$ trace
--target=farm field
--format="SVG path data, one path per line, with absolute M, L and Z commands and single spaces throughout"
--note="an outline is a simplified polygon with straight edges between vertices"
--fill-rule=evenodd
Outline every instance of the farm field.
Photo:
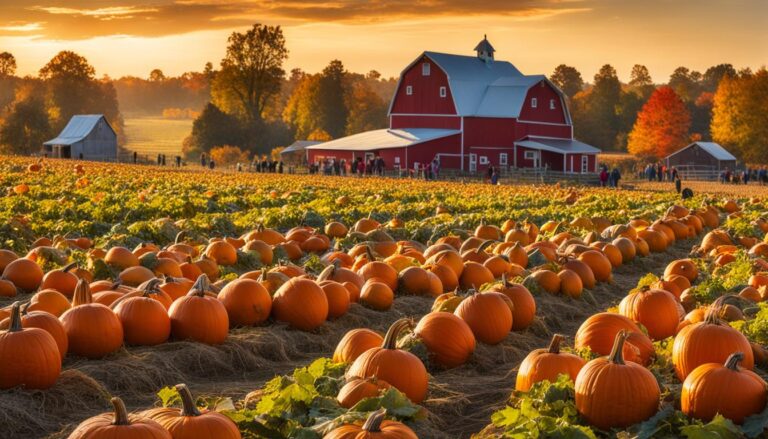
M 389 419 L 406 424 L 419 438 L 577 437 L 758 437 L 768 425 L 765 379 L 768 307 L 764 304 L 768 282 L 766 198 L 764 187 L 692 186 L 695 196 L 687 201 L 657 185 L 637 184 L 633 190 L 548 186 L 502 186 L 392 179 L 232 173 L 51 160 L 38 165 L 28 159 L 2 156 L 0 178 L 6 190 L 0 201 L 0 327 L 12 326 L 13 302 L 19 302 L 27 313 L 24 319 L 46 319 L 48 338 L 48 353 L 58 359 L 68 343 L 60 371 L 30 368 L 0 377 L 0 437 L 65 438 L 85 419 L 110 410 L 110 396 L 121 397 L 130 410 L 139 411 L 162 405 L 180 406 L 175 384 L 185 383 L 199 403 L 230 418 L 244 438 L 339 438 L 340 424 L 359 423 L 383 407 Z M 682 390 L 696 365 L 721 362 L 741 351 L 740 364 L 758 374 L 729 370 L 746 384 L 712 391 L 733 394 L 735 411 L 724 412 L 717 400 L 697 401 L 713 410 L 691 411 L 692 395 Z M 533 350 L 547 347 L 555 334 L 563 335 L 562 353 L 546 360 L 550 382 L 535 383 L 528 393 L 519 391 L 521 365 Z M 617 375 L 583 392 L 587 371 L 605 366 L 598 357 L 610 354 Z M 0 362 L 16 364 L 18 355 L 35 355 L 31 348 L 9 356 L 2 343 L 17 332 L 0 333 Z M 600 405 L 625 411 L 601 417 L 588 409 Z M 697 346 L 697 337 L 718 341 L 717 348 Z M 372 330 L 350 338 L 345 334 L 360 327 Z M 543 378 L 528 370 L 532 382 Z M 83 317 L 86 310 L 102 317 Z
M 192 132 L 192 120 L 175 120 L 158 117 L 127 117 L 124 121 L 124 126 L 126 139 L 125 150 L 152 158 L 160 154 L 166 154 L 169 158 L 181 154 L 183 140 Z

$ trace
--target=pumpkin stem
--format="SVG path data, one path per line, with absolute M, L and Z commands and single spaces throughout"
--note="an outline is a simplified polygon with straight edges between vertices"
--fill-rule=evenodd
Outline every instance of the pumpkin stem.
M 189 389 L 186 384 L 177 384 L 175 387 L 179 394 L 181 398 L 182 402 L 182 416 L 192 417 L 201 415 L 201 413 L 198 409 Z
M 207 291 L 211 290 L 211 286 L 210 281 L 206 274 L 201 274 L 196 281 L 188 294 L 188 295 L 193 296 L 200 296 L 200 297 L 204 296 Z
M 413 328 L 413 321 L 408 318 L 401 318 L 393 323 L 389 328 L 386 334 L 382 344 L 382 349 L 388 349 L 393 350 L 397 348 L 396 345 L 398 337 L 401 331 L 406 328 Z
M 613 346 L 608 358 L 611 363 L 621 365 L 625 364 L 622 350 L 628 334 L 625 330 L 621 330 L 616 336 Z
M 20 309 L 21 303 L 17 301 L 12 304 L 11 311 L 10 324 L 8 332 L 17 332 L 22 331 L 21 314 Z
M 741 352 L 735 352 L 728 357 L 725 363 L 725 367 L 729 369 L 734 371 L 738 371 L 738 365 L 744 358 L 744 354 Z
M 548 353 L 555 354 L 559 354 L 560 352 L 560 343 L 564 340 L 564 336 L 560 334 L 554 334 L 550 343 L 548 347 Z
M 77 284 L 74 293 L 72 301 L 72 307 L 88 304 L 92 303 L 92 296 L 89 285 L 84 279 L 80 279 Z
M 335 262 L 325 268 L 319 275 L 317 279 L 317 282 L 321 282 L 329 279 L 334 273 L 337 267 L 336 263 L 337 259 L 333 261 Z
M 118 397 L 114 397 L 109 401 L 112 403 L 114 410 L 114 416 L 113 420 L 112 425 L 130 425 L 130 423 L 126 407 L 123 401 Z
M 69 272 L 73 269 L 77 267 L 77 262 L 73 262 L 61 268 L 61 271 L 64 272 Z
M 502 286 L 505 287 L 509 287 L 509 283 L 507 278 L 506 276 L 506 272 L 503 272 L 501 278 Z
M 186 232 L 182 230 L 183 231 L 178 232 L 174 240 L 174 244 L 179 244 L 183 242 L 182 240 L 185 238 L 186 234 Z
M 381 432 L 380 428 L 383 421 L 386 415 L 386 409 L 384 408 L 379 409 L 379 410 L 372 412 L 366 420 L 361 429 L 370 433 L 376 433 Z
M 374 255 L 370 246 L 366 244 L 365 247 L 366 253 L 370 263 L 376 261 L 376 259 Z

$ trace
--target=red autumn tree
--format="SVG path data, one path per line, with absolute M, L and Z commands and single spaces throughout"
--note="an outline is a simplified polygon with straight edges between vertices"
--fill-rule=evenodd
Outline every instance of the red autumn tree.
M 630 153 L 640 156 L 662 158 L 685 146 L 689 139 L 689 131 L 691 123 L 691 119 L 688 109 L 680 98 L 671 87 L 666 86 L 656 89 L 642 108 L 632 130 L 629 135 L 628 148 Z

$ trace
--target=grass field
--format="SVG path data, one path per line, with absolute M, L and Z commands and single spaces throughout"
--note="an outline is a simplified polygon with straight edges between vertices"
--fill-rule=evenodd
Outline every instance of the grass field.
M 190 134 L 192 127 L 192 120 L 171 120 L 158 117 L 125 118 L 125 131 L 127 139 L 125 149 L 151 158 L 159 154 L 165 154 L 170 157 L 181 155 L 182 143 L 185 137 Z

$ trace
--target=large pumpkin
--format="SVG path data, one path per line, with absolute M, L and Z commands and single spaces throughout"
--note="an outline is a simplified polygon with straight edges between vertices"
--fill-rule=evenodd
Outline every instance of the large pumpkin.
M 688 416 L 708 422 L 718 413 L 738 424 L 742 424 L 746 417 L 762 412 L 766 405 L 766 382 L 758 375 L 750 370 L 742 369 L 737 365 L 744 359 L 744 353 L 736 352 L 728 357 L 724 365 L 716 363 L 709 363 L 703 364 L 694 369 L 685 379 L 681 394 L 681 410 Z
M 180 340 L 190 340 L 215 345 L 223 343 L 227 338 L 229 327 L 229 321 L 226 308 L 211 291 L 210 283 L 206 275 L 201 275 L 189 293 L 173 302 L 168 312 L 171 320 L 171 332 L 174 338 Z
M 622 352 L 627 333 L 622 330 L 616 336 L 616 340 L 608 357 L 602 357 L 590 361 L 579 372 L 575 380 L 575 402 L 577 411 L 588 423 L 602 430 L 627 427 L 648 419 L 656 413 L 659 405 L 660 389 L 655 376 L 641 365 L 631 362 L 624 362 Z
M 489 344 L 497 344 L 506 338 L 513 326 L 513 316 L 509 300 L 504 294 L 494 292 L 472 294 L 459 304 L 454 313 L 465 321 L 471 329 L 477 340 Z
M 351 424 L 344 424 L 332 430 L 323 437 L 323 439 L 418 439 L 418 436 L 408 427 L 400 422 L 394 421 L 384 420 L 386 413 L 386 409 L 381 409 L 371 413 L 363 425 Z
M 546 380 L 551 382 L 555 382 L 560 374 L 567 374 L 573 381 L 585 363 L 584 359 L 574 354 L 560 352 L 560 344 L 564 337 L 559 334 L 555 334 L 552 339 L 548 348 L 544 349 L 537 349 L 529 353 L 520 365 L 517 373 L 515 389 L 519 391 L 528 391 L 532 385 L 538 382 Z
M 648 331 L 649 336 L 656 341 L 675 335 L 681 318 L 682 308 L 674 295 L 666 290 L 644 288 L 623 298 L 619 305 L 619 312 L 634 321 L 643 325 Z
M 643 364 L 648 364 L 654 354 L 653 346 L 651 341 L 632 320 L 622 315 L 613 313 L 603 312 L 591 316 L 581 324 L 575 336 L 575 348 L 580 349 L 587 348 L 600 355 L 610 354 L 616 335 L 623 330 L 627 331 L 628 343 L 622 343 L 624 358 L 629 361 L 634 361 Z
M 470 328 L 464 320 L 453 314 L 445 312 L 431 312 L 422 317 L 414 330 L 414 334 L 423 342 L 430 354 L 430 360 L 439 365 L 446 368 L 451 368 L 459 366 L 465 363 L 474 351 L 476 346 L 475 338 Z
M 343 285 L 334 281 L 327 280 L 318 283 L 325 294 L 328 302 L 328 319 L 334 319 L 340 317 L 346 313 L 349 309 L 351 300 L 349 290 Z
M 369 329 L 360 328 L 358 329 L 353 329 L 347 332 L 338 343 L 333 355 L 333 361 L 337 363 L 351 363 L 355 360 L 363 353 L 369 349 L 377 347 L 381 345 L 383 341 L 383 337 L 376 332 Z
M 469 261 L 464 264 L 464 267 L 459 278 L 459 285 L 464 290 L 480 288 L 483 285 L 494 281 L 493 273 L 483 265 L 477 262 Z
M 35 262 L 26 258 L 20 258 L 14 260 L 7 265 L 3 271 L 2 278 L 11 281 L 16 287 L 25 292 L 31 292 L 37 289 L 40 285 L 44 276 L 42 268 Z
M 50 271 L 45 274 L 39 287 L 41 289 L 55 289 L 68 297 L 72 297 L 79 278 L 70 272 L 77 267 L 77 263 L 72 263 L 60 269 Z
M 71 308 L 61 315 L 60 319 L 67 333 L 69 341 L 69 351 L 78 355 L 93 359 L 100 358 L 119 349 L 123 343 L 124 334 L 122 325 L 117 315 L 109 308 L 102 304 L 94 303 L 92 297 L 88 283 L 84 280 L 80 280 L 75 290 Z
M 364 278 L 366 281 L 372 278 L 376 278 L 381 282 L 385 283 L 393 291 L 397 290 L 398 282 L 398 272 L 391 266 L 384 262 L 378 261 L 372 261 L 364 265 L 357 273 Z
M 223 241 L 215 241 L 210 243 L 206 248 L 203 254 L 207 257 L 215 261 L 219 265 L 229 266 L 237 263 L 238 256 L 236 248 L 233 245 L 226 241 L 222 240 Z
M 295 328 L 306 331 L 310 331 L 321 326 L 328 316 L 329 307 L 327 298 L 321 287 L 311 280 L 300 278 L 292 278 L 278 289 L 273 298 L 272 312 L 276 320 L 284 322 Z
M 52 314 L 57 317 L 58 317 L 71 307 L 71 303 L 67 300 L 66 296 L 55 290 L 41 290 L 36 293 L 30 300 L 27 311 L 44 311 Z
M 514 306 L 512 311 L 513 315 L 513 323 L 512 330 L 517 331 L 526 329 L 532 323 L 535 318 L 536 312 L 536 302 L 533 296 L 530 292 L 523 284 L 511 283 L 507 281 L 506 276 L 502 276 L 502 284 L 495 286 L 492 290 L 505 295 L 511 300 Z
M 43 329 L 31 327 L 27 328 L 23 327 L 20 310 L 20 303 L 16 302 L 12 305 L 9 327 L 7 331 L 0 332 L 0 389 L 7 389 L 20 386 L 30 389 L 47 389 L 54 385 L 57 380 L 61 370 L 61 356 L 55 340 L 52 335 Z
M 268 319 L 271 312 L 272 304 L 272 299 L 268 291 L 257 281 L 250 279 L 237 279 L 227 284 L 218 294 L 218 298 L 225 307 L 229 318 L 229 322 L 231 326 L 250 326 L 261 323 Z
M 392 306 L 394 299 L 394 294 L 391 288 L 386 284 L 375 279 L 373 279 L 366 282 L 361 290 L 359 299 L 360 303 L 376 310 L 382 311 L 386 311 Z
M 596 280 L 602 282 L 608 282 L 611 278 L 611 272 L 613 267 L 609 259 L 604 254 L 597 250 L 589 250 L 579 254 L 578 259 L 588 265 L 593 273 Z
M 702 364 L 711 363 L 724 364 L 728 357 L 734 352 L 741 352 L 745 355 L 741 362 L 744 368 L 751 370 L 754 368 L 754 359 L 751 347 L 747 338 L 740 332 L 717 318 L 722 301 L 718 299 L 708 310 L 704 321 L 688 325 L 682 328 L 675 337 L 672 353 L 672 360 L 678 378 L 682 381 L 696 368 Z
M 54 338 L 62 361 L 67 354 L 69 342 L 66 331 L 58 317 L 50 313 L 43 311 L 29 311 L 29 307 L 27 306 L 22 309 L 21 323 L 23 328 L 38 328 L 46 331 Z M 9 330 L 12 318 L 8 317 L 0 322 L 0 330 Z
M 163 303 L 151 297 L 148 289 L 142 291 L 141 295 L 129 297 L 122 297 L 115 301 L 112 307 L 113 311 L 119 318 L 123 327 L 125 344 L 136 345 L 153 346 L 167 341 L 171 331 L 171 322 L 166 308 Z
M 376 377 L 384 380 L 405 394 L 413 403 L 420 404 L 427 394 L 428 378 L 425 366 L 420 359 L 411 353 L 397 348 L 397 339 L 401 331 L 413 325 L 409 319 L 399 319 L 391 325 L 380 347 L 373 348 L 366 351 L 357 358 L 346 373 L 347 379 L 354 377 Z
M 680 275 L 688 279 L 692 284 L 698 276 L 698 270 L 694 262 L 689 259 L 682 259 L 671 262 L 666 268 L 664 274 L 665 279 L 673 275 Z
M 240 439 L 241 435 L 236 424 L 226 416 L 215 411 L 199 410 L 188 388 L 185 384 L 179 384 L 175 386 L 180 396 L 182 404 L 182 409 L 166 407 L 148 410 L 143 414 L 158 423 L 172 435 L 173 439 Z
M 129 415 L 123 402 L 120 398 L 115 397 L 110 400 L 115 410 L 111 413 L 105 413 L 85 420 L 71 433 L 68 439 L 172 439 L 172 435 L 156 422 L 143 416 L 135 415 Z

